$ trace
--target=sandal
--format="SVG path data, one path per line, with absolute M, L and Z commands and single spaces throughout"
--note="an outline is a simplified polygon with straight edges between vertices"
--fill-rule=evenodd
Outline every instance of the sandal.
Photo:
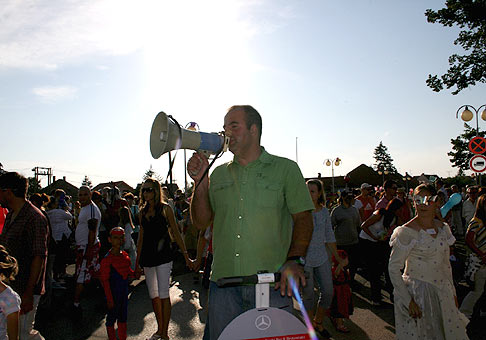
M 333 325 L 337 331 L 344 333 L 348 333 L 351 331 L 341 322 L 339 325 L 336 318 L 331 317 L 330 319 Z
M 329 339 L 331 338 L 331 334 L 322 326 L 322 322 L 318 323 L 316 322 L 312 322 L 313 324 L 314 330 L 324 339 Z M 322 329 L 319 328 L 323 327 L 322 328 Z
M 157 334 L 153 334 L 150 338 L 147 338 L 147 340 L 161 340 L 162 338 L 161 336 Z

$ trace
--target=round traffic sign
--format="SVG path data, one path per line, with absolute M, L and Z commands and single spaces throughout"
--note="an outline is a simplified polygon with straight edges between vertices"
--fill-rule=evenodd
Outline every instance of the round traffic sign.
M 469 143 L 468 146 L 470 151 L 475 154 L 481 154 L 485 152 L 486 150 L 486 139 L 482 137 L 478 136 L 472 138 Z
M 482 155 L 475 155 L 470 159 L 469 164 L 470 168 L 472 171 L 480 173 L 485 171 L 486 169 L 486 157 Z

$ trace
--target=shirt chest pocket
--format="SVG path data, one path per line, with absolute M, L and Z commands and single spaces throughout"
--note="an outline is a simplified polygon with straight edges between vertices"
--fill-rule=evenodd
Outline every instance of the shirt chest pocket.
M 258 203 L 258 205 L 267 208 L 278 208 L 282 205 L 283 199 L 283 188 L 281 184 L 274 182 L 258 181 L 256 184 L 256 195 L 255 197 Z
M 219 206 L 223 206 L 224 207 L 228 205 L 229 201 L 233 196 L 234 186 L 232 181 L 224 181 L 226 182 L 211 183 L 212 194 L 214 201 L 213 210 Z

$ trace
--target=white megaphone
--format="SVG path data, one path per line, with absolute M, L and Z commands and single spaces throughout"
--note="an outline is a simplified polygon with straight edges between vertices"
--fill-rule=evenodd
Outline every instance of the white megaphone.
M 185 129 L 180 126 L 171 116 L 167 116 L 164 112 L 159 112 L 156 117 L 153 123 L 150 136 L 150 150 L 153 158 L 157 159 L 162 155 L 170 151 L 180 149 L 189 149 L 203 152 L 206 154 L 217 154 L 222 151 L 226 151 L 229 140 L 229 138 L 225 138 L 222 134 L 214 133 L 207 133 Z

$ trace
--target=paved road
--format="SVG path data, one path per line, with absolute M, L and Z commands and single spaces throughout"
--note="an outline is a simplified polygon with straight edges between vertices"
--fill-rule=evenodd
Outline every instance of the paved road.
M 105 311 L 103 293 L 100 289 L 91 289 L 87 291 L 86 296 L 82 303 L 84 308 L 83 321 L 79 323 L 73 323 L 69 316 L 68 310 L 73 292 L 69 289 L 64 291 L 56 291 L 51 311 L 39 313 L 39 318 L 36 326 L 44 336 L 46 340 L 92 340 L 107 339 L 104 323 Z M 193 274 L 187 273 L 174 276 L 174 284 L 170 291 L 173 308 L 169 332 L 170 339 L 186 339 L 191 340 L 202 339 L 205 317 L 207 294 L 200 284 L 193 283 Z M 335 331 L 329 321 L 325 321 L 325 325 L 336 340 L 354 340 L 358 339 L 367 340 L 394 340 L 393 306 L 389 304 L 385 307 L 375 308 L 371 307 L 367 298 L 369 294 L 369 289 L 365 280 L 359 277 L 362 286 L 359 292 L 354 293 L 355 311 L 347 325 L 352 333 L 344 334 Z M 146 340 L 156 329 L 155 319 L 147 292 L 145 281 L 136 280 L 132 283 L 129 306 L 128 323 L 128 340 Z M 484 318 L 483 323 L 479 323 L 475 330 L 475 335 L 471 339 L 485 339 Z

